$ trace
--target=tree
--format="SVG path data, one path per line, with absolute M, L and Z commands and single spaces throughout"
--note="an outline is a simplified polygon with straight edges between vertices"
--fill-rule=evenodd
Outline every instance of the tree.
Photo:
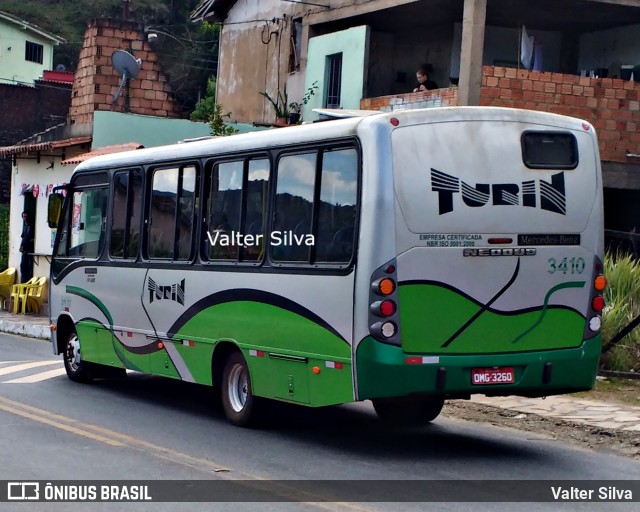
M 222 108 L 220 104 L 215 104 L 214 109 L 209 118 L 212 135 L 217 136 L 225 136 L 232 135 L 238 133 L 238 130 L 230 126 L 224 125 L 224 118 L 231 118 L 231 112 L 223 113 Z
M 216 109 L 215 97 L 216 91 L 216 81 L 215 77 L 210 77 L 207 83 L 206 95 L 197 102 L 193 111 L 190 116 L 191 121 L 208 121 Z

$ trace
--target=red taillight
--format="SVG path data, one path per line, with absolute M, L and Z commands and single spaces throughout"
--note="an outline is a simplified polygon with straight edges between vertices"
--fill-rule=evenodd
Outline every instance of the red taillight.
M 386 269 L 385 268 L 385 273 L 390 274 L 394 273 L 395 271 L 395 266 L 393 265 L 388 265 Z
M 597 312 L 601 312 L 604 308 L 605 304 L 603 297 L 598 296 L 594 298 L 592 302 L 592 306 L 593 310 Z
M 395 127 L 399 125 L 399 120 L 396 118 L 391 118 L 390 121 L 391 124 Z
M 379 310 L 381 315 L 386 317 L 389 316 L 393 315 L 395 312 L 396 307 L 394 302 L 390 300 L 384 300 L 380 305 L 380 306 Z

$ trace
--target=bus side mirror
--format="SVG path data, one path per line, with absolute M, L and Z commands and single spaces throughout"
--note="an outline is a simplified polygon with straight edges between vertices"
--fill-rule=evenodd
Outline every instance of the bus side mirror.
M 62 208 L 63 200 L 63 195 L 58 193 L 54 193 L 49 196 L 48 203 L 48 224 L 50 228 L 57 228 Z

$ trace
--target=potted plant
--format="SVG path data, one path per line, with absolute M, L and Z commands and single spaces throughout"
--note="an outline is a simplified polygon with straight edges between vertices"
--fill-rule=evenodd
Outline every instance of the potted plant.
M 303 106 L 306 105 L 315 94 L 316 89 L 318 89 L 317 80 L 307 89 L 301 103 L 295 102 L 291 102 L 289 105 L 290 112 L 289 116 L 289 120 L 291 124 L 297 124 L 300 120 L 301 111 Z
M 291 102 L 289 105 L 290 112 L 289 115 L 289 124 L 296 124 L 300 122 L 301 115 L 301 111 L 303 104 L 296 102 Z
M 275 111 L 276 119 L 275 126 L 283 126 L 287 125 L 289 116 L 289 112 L 287 102 L 287 95 L 286 91 L 279 91 L 275 99 L 273 98 L 266 92 L 258 92 L 262 95 L 273 105 Z

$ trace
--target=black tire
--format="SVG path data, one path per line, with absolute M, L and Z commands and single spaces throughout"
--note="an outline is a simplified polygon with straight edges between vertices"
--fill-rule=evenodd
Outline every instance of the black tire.
M 233 352 L 229 356 L 225 364 L 222 380 L 221 391 L 222 405 L 224 413 L 228 421 L 235 426 L 244 427 L 249 427 L 254 426 L 258 423 L 259 417 L 259 399 L 253 396 L 249 371 L 245 360 L 241 353 L 237 352 Z
M 80 341 L 74 329 L 68 334 L 64 343 L 63 359 L 66 372 L 69 379 L 75 382 L 87 383 L 93 381 L 93 375 L 91 369 L 91 364 L 81 359 Z
M 444 397 L 406 397 L 390 399 L 386 398 L 376 399 L 372 400 L 374 408 L 379 418 L 386 423 L 395 426 L 418 426 L 426 424 L 436 419 L 443 407 L 444 403 Z

